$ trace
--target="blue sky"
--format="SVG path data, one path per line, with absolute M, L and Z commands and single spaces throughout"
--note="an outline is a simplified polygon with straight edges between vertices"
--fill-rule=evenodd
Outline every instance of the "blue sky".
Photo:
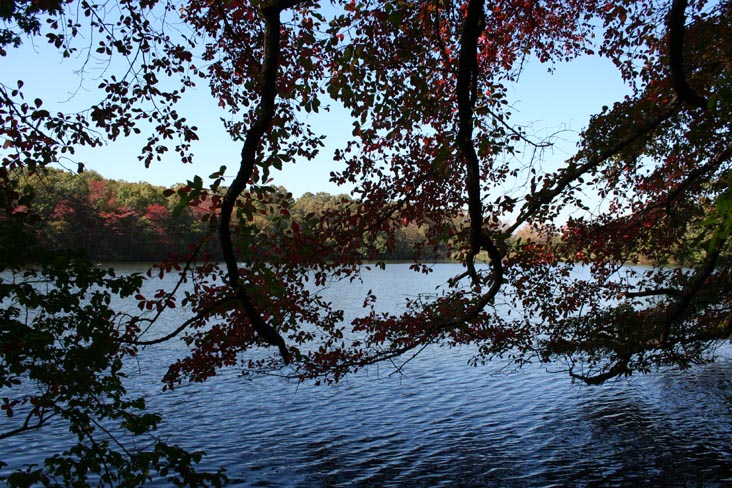
M 532 124 L 529 132 L 543 137 L 560 131 L 555 148 L 547 152 L 546 167 L 556 167 L 574 148 L 578 133 L 586 124 L 590 115 L 620 99 L 629 92 L 610 62 L 596 57 L 582 57 L 570 63 L 558 65 L 552 74 L 547 73 L 547 66 L 536 62 L 528 63 L 518 84 L 509 88 L 509 101 L 514 109 L 514 122 L 523 125 Z M 132 181 L 148 181 L 154 184 L 167 186 L 190 179 L 197 174 L 205 177 L 226 164 L 231 177 L 239 157 L 240 145 L 229 140 L 219 119 L 223 114 L 209 95 L 207 86 L 201 85 L 188 93 L 179 111 L 198 127 L 201 140 L 194 145 L 195 163 L 187 166 L 176 161 L 174 155 L 147 168 L 137 159 L 138 151 L 145 140 L 124 140 L 93 151 L 86 151 L 76 154 L 88 167 L 108 178 Z M 10 50 L 9 56 L 0 59 L 0 82 L 12 87 L 18 79 L 25 80 L 26 99 L 42 98 L 48 110 L 75 110 L 95 99 L 94 92 L 104 65 L 87 64 L 85 78 L 81 81 L 78 74 L 79 59 L 62 60 L 59 54 L 40 40 L 35 46 L 27 43 L 18 50 Z M 314 128 L 327 134 L 326 147 L 315 160 L 286 165 L 281 172 L 274 172 L 275 184 L 284 186 L 296 196 L 308 191 L 348 192 L 348 188 L 339 188 L 328 181 L 330 172 L 337 168 L 331 160 L 332 150 L 341 144 L 351 131 L 351 122 L 342 110 L 310 115 Z

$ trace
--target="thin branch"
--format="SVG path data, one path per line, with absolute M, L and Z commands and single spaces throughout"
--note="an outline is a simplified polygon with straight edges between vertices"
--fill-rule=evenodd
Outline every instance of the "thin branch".
M 593 375 L 587 375 L 574 373 L 573 368 L 570 366 L 569 373 L 570 377 L 580 380 L 589 385 L 600 385 L 608 380 L 626 373 L 629 371 L 628 366 L 630 359 L 630 355 L 626 355 L 618 359 L 606 372 Z
M 50 419 L 56 415 L 56 413 L 52 413 L 49 415 L 44 417 L 44 413 L 40 407 L 36 405 L 28 414 L 24 420 L 23 425 L 15 429 L 1 433 L 0 434 L 0 440 L 7 438 L 26 432 L 39 429 L 45 425 L 48 421 Z M 34 424 L 30 424 L 30 420 L 34 417 L 38 417 L 38 421 Z
M 201 241 L 197 246 L 186 263 L 184 269 L 180 272 L 180 276 L 174 288 L 165 295 L 165 297 L 160 299 L 157 303 L 166 303 L 175 297 L 180 287 L 186 279 L 185 276 L 186 275 L 203 245 L 204 241 Z M 154 324 L 162 314 L 167 307 L 163 306 L 157 309 L 155 316 L 148 321 L 148 325 L 145 330 L 141 332 L 138 336 L 139 337 L 145 334 Z
M 701 266 L 694 275 L 690 283 L 685 289 L 683 293 L 677 301 L 667 311 L 663 319 L 662 341 L 667 345 L 669 340 L 672 326 L 676 322 L 685 314 L 692 301 L 704 286 L 707 280 L 715 269 L 726 240 L 725 238 L 720 238 L 717 242 L 715 247 L 708 252 Z
M 545 149 L 553 146 L 553 143 L 549 142 L 536 142 L 531 140 L 523 133 L 510 124 L 502 117 L 486 105 L 482 105 L 478 107 L 492 116 L 494 120 L 498 122 L 502 125 L 511 133 L 520 140 L 536 149 Z M 559 131 L 554 133 L 555 136 Z
M 670 209 L 671 203 L 682 195 L 686 189 L 702 177 L 711 172 L 719 168 L 723 163 L 732 158 L 732 145 L 728 145 L 716 154 L 703 165 L 695 167 L 683 181 L 679 185 L 669 192 L 664 200 L 650 205 L 644 208 L 643 213 L 661 207 Z
M 170 333 L 158 338 L 146 340 L 140 340 L 136 339 L 130 342 L 131 345 L 145 346 L 157 344 L 167 341 L 175 337 L 185 330 L 189 326 L 197 321 L 207 317 L 211 312 L 211 311 L 228 302 L 235 300 L 235 297 L 225 297 L 218 300 L 184 322 L 178 327 Z
M 556 179 L 553 187 L 548 185 L 541 190 L 531 195 L 529 200 L 524 204 L 514 224 L 506 230 L 508 234 L 512 233 L 529 218 L 533 216 L 541 207 L 550 203 L 570 185 L 582 176 L 593 170 L 610 158 L 618 154 L 635 142 L 654 131 L 659 125 L 679 112 L 681 105 L 678 98 L 674 96 L 670 102 L 652 117 L 638 124 L 635 130 L 624 137 L 614 144 L 593 157 L 588 158 L 585 163 L 578 165 L 576 161 L 582 157 L 581 151 L 573 158 L 569 160 L 568 166 L 562 170 L 560 175 Z

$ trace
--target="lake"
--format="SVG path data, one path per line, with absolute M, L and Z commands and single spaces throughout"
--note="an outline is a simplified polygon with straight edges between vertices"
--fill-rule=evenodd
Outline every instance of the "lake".
M 681 371 L 673 370 L 621 379 L 599 387 L 574 384 L 559 366 L 528 365 L 518 370 L 499 361 L 475 369 L 467 365 L 472 349 L 429 348 L 408 364 L 401 375 L 393 375 L 393 366 L 381 365 L 351 376 L 334 386 L 313 386 L 271 377 L 242 378 L 236 369 L 228 369 L 206 383 L 187 385 L 162 393 L 160 379 L 165 366 L 184 350 L 176 343 L 147 348 L 131 376 L 130 390 L 145 393 L 151 409 L 164 412 L 166 420 L 160 432 L 166 437 L 189 448 L 206 450 L 203 466 L 212 469 L 225 466 L 235 487 L 379 487 L 384 486 L 445 487 L 654 486 L 732 486 L 732 352 L 726 347 L 720 350 L 718 362 Z M 364 273 L 364 283 L 335 283 L 326 292 L 345 309 L 358 312 L 365 292 L 371 288 L 381 298 L 384 311 L 397 306 L 405 297 L 434 292 L 435 286 L 459 271 L 458 264 L 438 264 L 429 276 L 407 272 L 407 265 L 396 264 Z M 0 447 L 1 457 L 12 463 L 37 462 L 61 442 L 62 432 L 49 431 L 6 440 Z

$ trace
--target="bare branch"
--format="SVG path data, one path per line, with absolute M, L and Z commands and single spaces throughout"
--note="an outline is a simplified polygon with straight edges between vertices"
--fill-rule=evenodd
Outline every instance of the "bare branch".
M 627 373 L 628 371 L 628 364 L 630 360 L 630 355 L 626 355 L 617 360 L 606 372 L 593 375 L 587 375 L 574 373 L 573 369 L 570 368 L 569 373 L 570 377 L 577 379 L 589 385 L 600 385 L 608 380 Z
M 599 166 L 610 158 L 616 155 L 641 138 L 651 133 L 662 123 L 679 112 L 681 105 L 677 97 L 673 97 L 670 102 L 652 117 L 637 125 L 637 128 L 614 144 L 593 157 L 588 158 L 582 165 L 575 162 L 582 156 L 582 152 L 578 153 L 574 158 L 570 159 L 567 167 L 563 169 L 555 181 L 553 186 L 548 185 L 541 190 L 531 195 L 527 202 L 523 206 L 514 224 L 507 229 L 507 233 L 512 233 L 522 224 L 543 206 L 549 204 L 571 184 L 581 177 Z
M 627 292 L 622 295 L 625 298 L 641 298 L 657 296 L 682 296 L 682 291 L 672 288 L 659 288 L 657 289 L 651 289 L 634 292 Z

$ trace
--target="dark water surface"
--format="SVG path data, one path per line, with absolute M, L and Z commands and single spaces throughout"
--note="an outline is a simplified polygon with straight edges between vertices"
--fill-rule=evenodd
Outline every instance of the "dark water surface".
M 186 447 L 206 450 L 205 467 L 226 467 L 234 486 L 266 487 L 495 486 L 732 486 L 732 353 L 725 347 L 716 363 L 681 371 L 669 371 L 619 380 L 596 388 L 572 383 L 566 375 L 535 364 L 516 371 L 499 362 L 476 368 L 467 365 L 471 349 L 431 348 L 410 363 L 402 375 L 392 375 L 393 368 L 385 365 L 351 376 L 336 386 L 312 386 L 269 377 L 245 379 L 233 368 L 203 384 L 185 385 L 172 392 L 160 393 L 160 371 L 182 351 L 174 344 L 144 351 L 132 379 L 131 390 L 146 393 L 151 409 L 160 408 L 167 416 L 161 433 Z M 368 288 L 385 298 L 386 310 L 407 296 L 434 291 L 434 286 L 459 270 L 453 265 L 438 265 L 428 278 L 408 272 L 402 265 L 368 273 L 363 284 L 333 286 L 328 292 L 346 308 L 358 309 Z M 0 443 L 0 457 L 15 462 L 37 461 L 46 451 L 59 446 L 59 439 L 41 433 Z

